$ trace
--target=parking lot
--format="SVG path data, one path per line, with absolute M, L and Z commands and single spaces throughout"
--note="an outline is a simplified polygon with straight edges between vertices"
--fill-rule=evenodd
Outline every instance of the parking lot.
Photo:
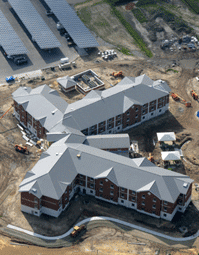
M 46 9 L 44 6 L 44 1 L 36 0 L 30 0 L 40 15 L 59 41 L 61 43 L 61 47 L 53 49 L 49 52 L 41 49 L 37 46 L 38 45 L 31 40 L 31 36 L 23 24 L 19 19 L 11 7 L 7 0 L 2 0 L 4 1 L 0 1 L 0 8 L 11 25 L 22 41 L 25 46 L 28 50 L 28 54 L 27 55 L 28 59 L 28 63 L 23 65 L 17 65 L 13 63 L 13 60 L 9 59 L 4 56 L 2 48 L 0 48 L 0 84 L 4 82 L 6 77 L 14 74 L 23 73 L 48 67 L 58 65 L 60 58 L 69 57 L 69 61 L 72 61 L 77 58 L 78 55 L 76 51 L 73 47 L 68 47 L 67 41 L 65 37 L 60 35 L 59 31 L 57 29 L 56 24 L 57 20 L 54 15 L 50 16 L 46 16 Z

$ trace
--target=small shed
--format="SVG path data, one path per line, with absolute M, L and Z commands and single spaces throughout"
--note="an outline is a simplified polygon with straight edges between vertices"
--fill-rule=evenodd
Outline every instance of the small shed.
M 57 81 L 62 91 L 66 93 L 70 91 L 75 90 L 75 87 L 77 83 L 70 77 L 69 76 L 65 76 L 65 77 L 58 78 Z
M 157 137 L 159 142 L 163 142 L 167 141 L 166 142 L 170 141 L 174 141 L 176 140 L 175 133 L 173 132 L 159 132 L 158 134 L 157 132 Z
M 163 151 L 165 152 L 161 152 L 162 160 L 165 161 L 176 161 L 181 160 L 180 152 L 178 151 Z

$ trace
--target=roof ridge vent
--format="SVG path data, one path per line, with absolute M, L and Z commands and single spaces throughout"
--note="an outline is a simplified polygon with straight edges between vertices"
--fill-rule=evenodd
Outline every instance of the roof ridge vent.
M 32 188 L 31 190 L 33 193 L 37 193 L 37 189 L 36 188 Z
M 56 109 L 52 111 L 51 112 L 53 116 L 56 112 L 57 110 L 57 109 Z
M 188 187 L 188 183 L 185 182 L 183 185 L 184 188 L 187 188 Z
M 57 156 L 60 154 L 57 152 L 56 155 Z

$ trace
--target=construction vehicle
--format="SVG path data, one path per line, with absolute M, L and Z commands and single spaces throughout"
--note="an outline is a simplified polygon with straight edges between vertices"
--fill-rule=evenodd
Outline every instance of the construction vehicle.
M 180 100 L 185 103 L 186 108 L 187 107 L 191 107 L 191 102 L 188 102 L 177 94 L 176 93 L 172 93 L 171 96 L 175 101 L 180 101 Z
M 198 96 L 196 92 L 193 90 L 191 90 L 191 96 L 192 96 L 194 100 L 198 100 Z
M 1 119 L 10 111 L 13 106 L 13 103 L 9 108 L 0 118 Z
M 70 236 L 72 237 L 76 237 L 81 231 L 86 230 L 86 229 L 85 225 L 80 225 L 82 226 L 74 226 L 73 229 L 75 229 L 71 232 Z
M 23 146 L 21 143 L 20 145 L 16 144 L 15 146 L 15 150 L 24 154 L 29 154 L 29 152 L 26 146 Z
M 111 75 L 116 78 L 119 77 L 123 77 L 123 72 L 121 71 L 117 72 L 113 72 Z
M 150 162 L 155 163 L 154 157 L 153 157 L 151 153 L 149 153 L 149 155 L 148 159 Z

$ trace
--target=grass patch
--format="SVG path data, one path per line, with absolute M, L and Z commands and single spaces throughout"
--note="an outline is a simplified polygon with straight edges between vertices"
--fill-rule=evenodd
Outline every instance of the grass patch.
M 99 21 L 94 22 L 94 26 L 101 27 L 110 27 L 110 25 L 107 21 L 106 19 L 102 18 L 100 18 Z
M 166 72 L 173 71 L 174 73 L 178 73 L 178 71 L 173 69 L 167 69 Z
M 77 14 L 80 18 L 82 21 L 83 22 L 86 24 L 89 24 L 91 19 L 91 12 L 86 8 L 88 7 L 85 7 L 80 10 L 82 11 L 78 11 Z
M 125 55 L 129 55 L 133 56 L 132 52 L 131 54 L 130 51 L 128 49 L 121 46 L 120 45 L 118 49 L 117 47 L 118 51 L 119 51 L 123 53 Z
M 182 0 L 182 2 L 186 4 L 189 8 L 190 9 L 194 11 L 194 13 L 199 14 L 199 0 Z
M 151 57 L 153 56 L 152 52 L 148 49 L 145 43 L 136 30 L 133 28 L 132 27 L 129 22 L 126 21 L 126 20 L 120 12 L 121 11 L 118 11 L 114 5 L 109 2 L 109 0 L 103 0 L 111 6 L 112 13 L 119 19 L 122 24 L 126 29 L 127 31 L 133 38 L 142 51 L 147 55 L 145 56 Z
M 141 11 L 140 9 L 133 9 L 132 11 L 137 20 L 141 23 L 148 22 L 148 21 L 144 15 Z
M 97 2 L 92 5 L 92 7 L 100 4 L 104 3 L 104 0 L 100 0 L 102 1 Z

